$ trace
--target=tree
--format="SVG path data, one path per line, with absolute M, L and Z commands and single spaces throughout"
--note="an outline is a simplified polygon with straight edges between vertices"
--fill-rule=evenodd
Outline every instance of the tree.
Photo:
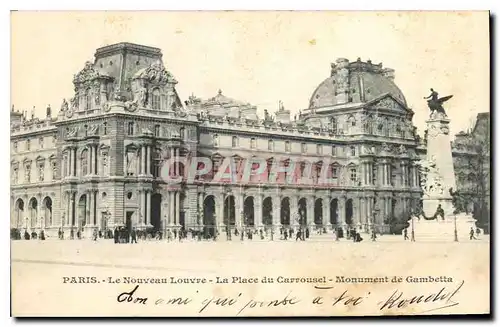
M 477 220 L 476 225 L 480 228 L 484 229 L 485 233 L 489 233 L 490 225 L 490 150 L 491 146 L 490 139 L 490 128 L 489 113 L 487 114 L 479 114 L 474 128 L 468 133 L 463 133 L 458 134 L 454 145 L 454 149 L 457 154 L 457 159 L 455 165 L 455 170 L 457 177 L 457 190 L 450 190 L 457 213 L 462 212 L 468 213 L 472 212 L 473 218 Z

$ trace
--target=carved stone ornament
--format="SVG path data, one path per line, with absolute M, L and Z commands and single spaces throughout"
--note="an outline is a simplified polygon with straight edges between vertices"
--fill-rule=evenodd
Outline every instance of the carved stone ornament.
M 98 124 L 91 126 L 88 133 L 89 136 L 94 136 L 98 134 L 98 130 L 99 126 Z
M 129 101 L 125 103 L 125 110 L 129 111 L 130 112 L 134 112 L 138 109 L 138 105 L 137 105 L 136 101 Z
M 94 68 L 92 62 L 88 61 L 85 64 L 85 66 L 79 73 L 74 76 L 73 82 L 76 83 L 83 83 L 87 81 L 90 81 L 100 76 L 99 72 L 95 69 Z
M 442 126 L 441 128 L 441 132 L 446 135 L 450 134 L 449 133 L 449 129 L 448 126 Z
M 389 97 L 385 97 L 378 102 L 376 104 L 377 107 L 392 109 L 397 110 L 402 110 L 402 107 L 393 99 Z
M 109 104 L 110 103 L 105 103 L 102 107 L 102 108 L 105 112 L 109 112 L 111 108 Z
M 149 80 L 151 82 L 155 82 L 159 83 L 164 82 L 164 83 L 169 82 L 175 82 L 175 80 L 170 72 L 167 71 L 161 62 L 157 62 L 152 64 L 142 72 L 138 78 L 141 78 Z
M 67 110 L 66 109 L 65 114 L 67 118 L 71 118 L 73 115 L 73 108 Z

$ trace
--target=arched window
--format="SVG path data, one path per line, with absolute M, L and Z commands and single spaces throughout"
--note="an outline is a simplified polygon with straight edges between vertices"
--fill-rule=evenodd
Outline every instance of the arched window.
M 285 141 L 285 152 L 290 152 L 290 143 L 289 141 Z
M 104 122 L 103 125 L 103 134 L 106 135 L 107 135 L 107 122 Z
M 356 156 L 356 148 L 353 146 L 350 147 L 351 156 Z
M 353 181 L 353 183 L 357 181 L 357 173 L 356 168 L 350 168 L 350 179 L 352 183 Z
M 92 102 L 91 104 L 92 99 L 91 94 L 91 90 L 89 89 L 87 89 L 85 93 L 85 108 L 86 110 L 90 110 L 92 107 Z
M 214 134 L 213 139 L 213 145 L 216 147 L 220 146 L 219 145 L 219 141 L 218 134 Z
M 184 126 L 183 128 L 182 126 L 179 131 L 180 137 L 183 141 L 184 140 L 186 135 L 185 130 Z
M 29 151 L 30 151 L 30 142 L 29 138 L 26 142 L 26 150 Z
M 159 137 L 160 135 L 160 125 L 155 125 L 154 129 L 154 133 L 155 137 Z
M 88 156 L 88 152 L 86 149 L 82 151 L 81 154 L 80 161 L 81 159 L 81 170 L 82 176 L 84 176 L 88 174 L 88 160 L 87 162 Z
M 233 136 L 232 139 L 232 146 L 233 148 L 238 147 L 238 138 L 237 136 Z
M 159 110 L 161 109 L 161 103 L 160 92 L 158 88 L 155 88 L 152 93 L 152 109 Z

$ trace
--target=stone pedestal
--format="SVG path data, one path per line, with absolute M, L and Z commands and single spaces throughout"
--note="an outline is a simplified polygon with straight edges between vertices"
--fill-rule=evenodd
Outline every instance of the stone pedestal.
M 440 217 L 433 220 L 426 220 L 422 218 L 413 217 L 408 228 L 408 234 L 410 235 L 413 226 L 416 241 L 448 241 L 453 242 L 455 238 L 454 236 L 455 232 L 455 225 L 457 231 L 458 241 L 464 241 L 469 239 L 469 234 L 471 227 L 475 230 L 477 228 L 475 224 L 476 220 L 471 217 L 473 216 L 462 214 L 455 215 L 447 215 L 444 220 Z
M 456 190 L 456 183 L 449 132 L 449 128 L 450 120 L 440 113 L 435 113 L 426 121 L 427 127 L 427 156 L 424 168 L 428 170 L 426 174 L 426 182 L 423 186 L 424 195 L 423 198 L 423 208 L 425 215 L 429 217 L 434 215 L 439 204 L 440 204 L 446 216 L 453 215 L 454 209 L 452 203 L 452 198 L 449 192 L 450 187 Z

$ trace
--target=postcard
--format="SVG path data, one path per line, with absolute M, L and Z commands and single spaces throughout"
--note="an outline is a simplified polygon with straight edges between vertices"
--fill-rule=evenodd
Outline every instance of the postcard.
M 15 317 L 301 317 L 490 314 L 490 103 L 489 12 L 232 11 L 44 12 L 12 11 L 10 141 L 11 314 Z

